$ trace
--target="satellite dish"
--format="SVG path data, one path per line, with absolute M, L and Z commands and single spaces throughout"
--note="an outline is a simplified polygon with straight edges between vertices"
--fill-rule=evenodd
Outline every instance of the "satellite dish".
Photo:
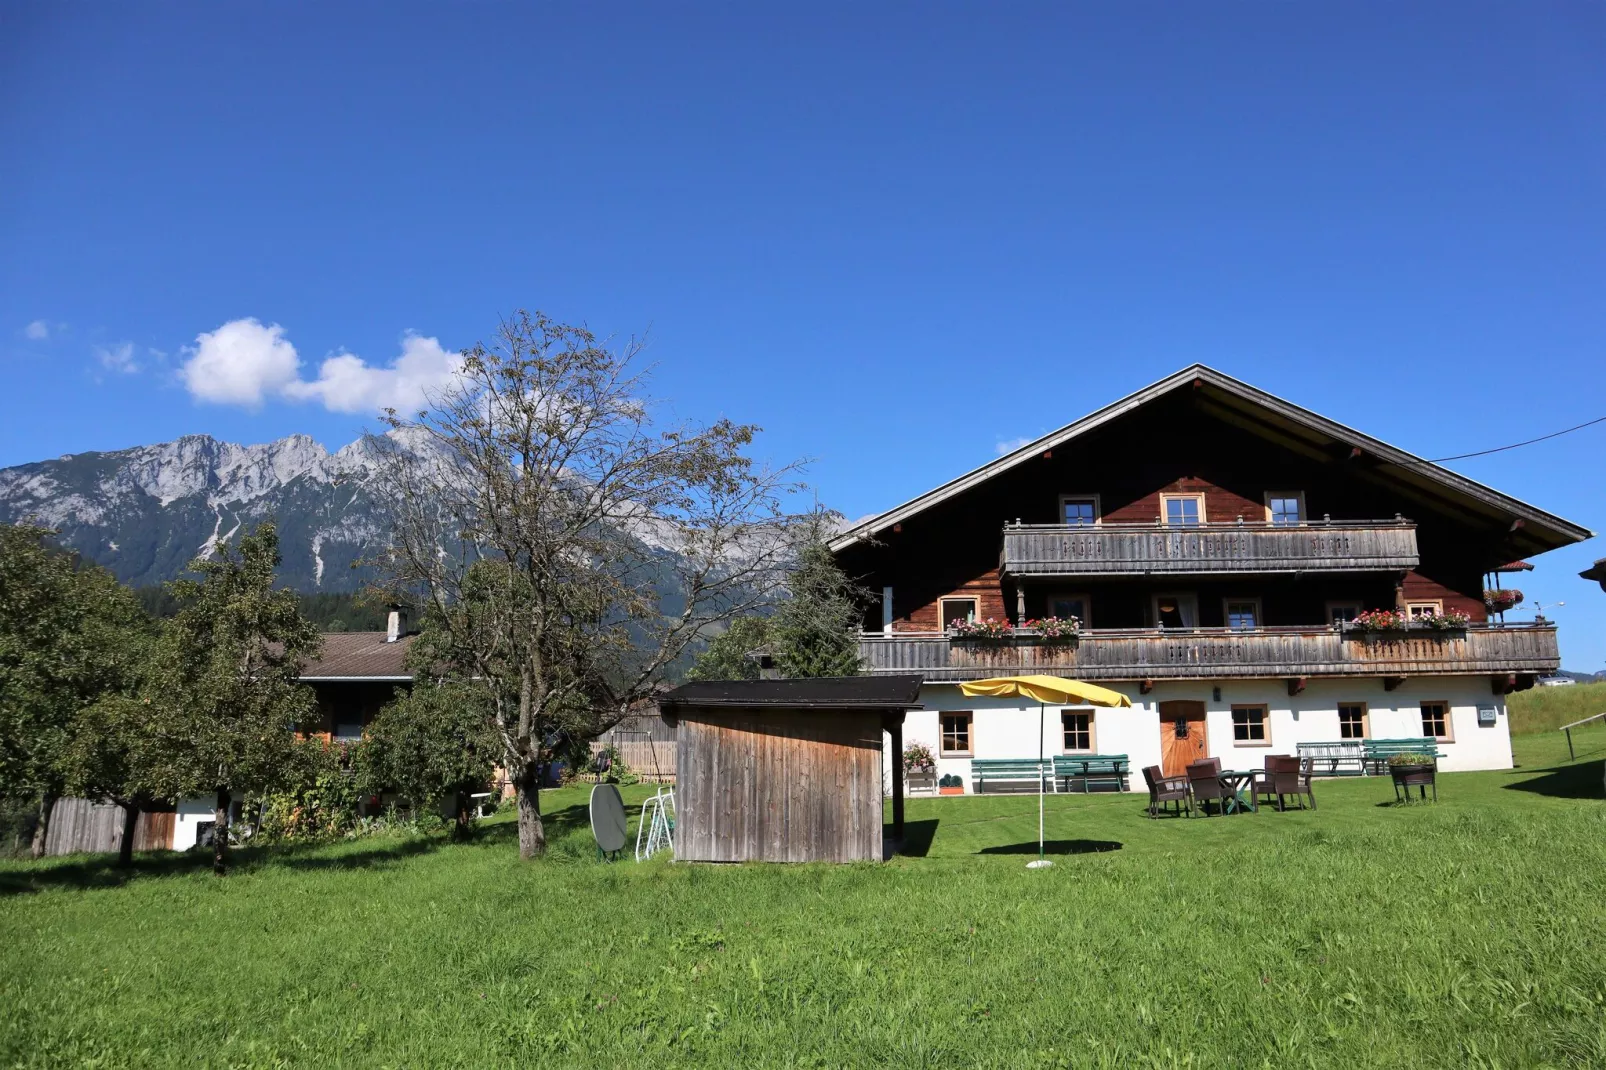
M 592 830 L 600 853 L 605 856 L 615 855 L 622 850 L 626 842 L 627 820 L 622 798 L 616 786 L 611 784 L 598 784 L 593 787 L 589 807 Z

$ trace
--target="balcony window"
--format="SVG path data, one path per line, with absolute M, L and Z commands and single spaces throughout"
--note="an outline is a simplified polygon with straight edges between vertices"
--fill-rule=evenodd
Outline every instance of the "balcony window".
M 1234 744 L 1238 746 L 1263 746 L 1270 744 L 1267 707 L 1263 705 L 1233 705 L 1232 710 Z
M 1367 739 L 1367 707 L 1365 703 L 1342 703 L 1338 707 L 1340 739 Z
M 1424 736 L 1443 741 L 1452 740 L 1448 702 L 1421 702 L 1422 730 Z
M 1090 752 L 1094 751 L 1093 740 L 1093 714 L 1088 711 L 1078 711 L 1066 710 L 1062 712 L 1063 750 L 1068 753 L 1075 752 Z
M 1354 620 L 1360 614 L 1360 604 L 1347 602 L 1328 602 L 1327 607 L 1329 622 L 1335 627 Z
M 333 726 L 333 740 L 339 742 L 356 742 L 362 738 L 363 726 L 360 719 L 351 719 L 347 717 L 336 721 Z
M 1063 619 L 1074 617 L 1085 627 L 1091 627 L 1090 604 L 1088 596 L 1080 594 L 1054 595 L 1047 600 L 1048 615 Z
M 942 756 L 968 756 L 972 754 L 972 731 L 973 715 L 969 712 L 946 712 L 941 715 L 941 743 L 940 748 Z
M 942 598 L 939 604 L 941 625 L 944 630 L 951 628 L 956 621 L 961 623 L 976 621 L 978 614 L 978 599 L 972 598 Z
M 1259 627 L 1260 605 L 1258 600 L 1249 599 L 1243 600 L 1229 600 L 1224 602 L 1224 614 L 1228 629 L 1240 631 L 1251 631 Z
M 1204 521 L 1205 515 L 1203 495 L 1161 495 L 1162 515 L 1167 526 L 1197 526 Z
M 1305 514 L 1302 492 L 1274 492 L 1266 495 L 1267 519 L 1273 526 L 1296 526 L 1304 522 Z
M 1099 518 L 1099 503 L 1096 495 L 1068 496 L 1061 496 L 1061 515 L 1062 523 L 1069 526 L 1094 526 Z
M 1161 594 L 1154 597 L 1154 609 L 1156 625 L 1163 628 L 1191 629 L 1197 627 L 1197 600 L 1193 594 Z
M 1414 620 L 1438 615 L 1443 613 L 1442 601 L 1431 601 L 1409 602 L 1407 608 L 1410 619 Z

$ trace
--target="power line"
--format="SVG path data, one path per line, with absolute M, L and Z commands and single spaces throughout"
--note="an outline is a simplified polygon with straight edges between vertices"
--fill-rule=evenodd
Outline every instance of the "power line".
M 1430 463 L 1437 463 L 1483 456 L 1517 448 L 1552 439 L 1597 424 L 1606 422 L 1606 415 L 1569 428 L 1525 441 L 1490 449 L 1445 457 L 1430 459 Z

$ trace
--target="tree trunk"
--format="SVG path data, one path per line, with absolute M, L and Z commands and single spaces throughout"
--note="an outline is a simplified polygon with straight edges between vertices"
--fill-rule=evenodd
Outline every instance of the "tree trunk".
M 119 850 L 118 865 L 127 868 L 132 866 L 134 846 L 137 833 L 137 824 L 141 808 L 136 802 L 119 800 L 118 805 L 124 809 L 124 820 Z
M 459 840 L 468 838 L 471 825 L 471 818 L 469 793 L 460 789 L 454 793 L 454 810 L 455 820 L 454 837 Z
M 227 788 L 220 788 L 217 792 L 214 819 L 213 867 L 215 875 L 225 876 L 228 860 L 228 824 L 231 794 Z
M 524 765 L 513 778 L 517 794 L 517 809 L 520 857 L 527 860 L 543 855 L 546 849 L 546 838 L 539 803 L 540 774 L 537 763 L 531 762 Z
M 35 859 L 42 858 L 45 853 L 48 835 L 49 824 L 57 798 L 55 794 L 47 791 L 42 795 L 38 816 L 38 820 L 33 835 L 30 851 L 31 857 Z

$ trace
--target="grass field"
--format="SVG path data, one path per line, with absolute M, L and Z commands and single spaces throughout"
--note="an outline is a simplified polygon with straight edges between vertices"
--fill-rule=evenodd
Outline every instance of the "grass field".
M 593 860 L 580 789 L 549 793 L 556 842 L 548 861 L 520 864 L 508 823 L 490 823 L 470 845 L 408 837 L 258 853 L 221 882 L 186 857 L 149 856 L 129 880 L 98 859 L 0 865 L 0 1066 L 792 1066 L 1009 1067 L 1606 1066 L 1606 809 L 1601 787 L 1606 730 L 1589 729 L 1570 765 L 1558 734 L 1518 739 L 1519 771 L 1442 775 L 1439 804 L 1395 807 L 1387 778 L 1318 782 L 1318 811 L 1148 822 L 1137 795 L 1051 796 L 1048 824 L 1056 866 L 1030 873 L 1022 865 L 1035 851 L 1035 801 L 1024 795 L 913 800 L 909 806 L 912 858 L 848 867 L 600 865 Z
M 1606 713 L 1606 682 L 1558 687 L 1537 687 L 1508 696 L 1507 702 L 1512 731 L 1518 733 L 1533 733 L 1551 730 L 1596 714 Z

